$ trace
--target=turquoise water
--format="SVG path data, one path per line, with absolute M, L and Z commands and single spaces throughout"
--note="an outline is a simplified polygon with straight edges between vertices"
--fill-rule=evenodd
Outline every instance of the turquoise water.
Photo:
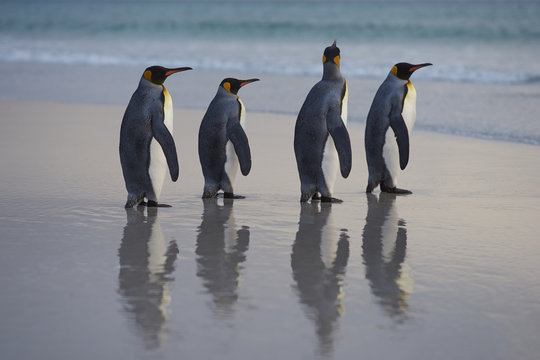
M 540 81 L 540 3 L 457 3 L 452 2 L 358 3 L 293 2 L 281 3 L 266 2 L 240 3 L 159 3 L 123 2 L 117 3 L 95 2 L 10 2 L 0 4 L 0 61 L 11 62 L 110 65 L 135 65 L 186 63 L 198 69 L 221 70 L 247 70 L 259 73 L 305 75 L 320 74 L 320 49 L 336 39 L 342 50 L 343 71 L 348 77 L 379 78 L 387 73 L 388 67 L 399 61 L 420 62 L 430 61 L 438 66 L 414 76 L 418 78 L 448 81 L 488 83 L 527 83 Z

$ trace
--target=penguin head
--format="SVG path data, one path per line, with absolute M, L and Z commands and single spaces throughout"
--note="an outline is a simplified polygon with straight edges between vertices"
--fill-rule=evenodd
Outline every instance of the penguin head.
M 241 80 L 233 78 L 226 78 L 220 83 L 220 87 L 222 87 L 230 93 L 236 95 L 241 87 L 250 83 L 257 81 L 259 81 L 259 79 L 253 78 L 255 79 Z
M 402 62 L 394 65 L 391 70 L 391 73 L 398 78 L 402 80 L 409 80 L 410 77 L 414 71 L 423 67 L 433 65 L 430 63 L 417 64 L 415 65 L 411 64 Z
M 333 44 L 325 49 L 322 60 L 323 64 L 330 63 L 332 63 L 340 67 L 340 50 L 336 45 L 336 41 L 334 41 Z
M 157 85 L 162 85 L 167 77 L 175 73 L 193 69 L 189 67 L 171 68 L 167 68 L 160 66 L 152 66 L 145 69 L 143 76 L 146 80 L 151 82 Z

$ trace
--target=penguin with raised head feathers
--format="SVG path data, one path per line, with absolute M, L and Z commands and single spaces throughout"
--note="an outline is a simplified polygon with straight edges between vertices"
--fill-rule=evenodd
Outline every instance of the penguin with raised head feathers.
M 341 75 L 340 66 L 340 51 L 335 42 L 326 48 L 323 57 L 323 77 L 309 92 L 298 115 L 295 127 L 294 148 L 301 186 L 301 202 L 319 199 L 323 202 L 341 202 L 341 200 L 332 197 L 334 185 L 339 168 L 343 177 L 347 178 L 350 172 L 352 163 L 352 153 L 349 135 L 346 127 L 348 92 L 346 79 Z
M 393 66 L 387 77 L 380 86 L 375 96 L 368 114 L 365 129 L 365 150 L 369 174 L 366 192 L 370 193 L 379 185 L 382 192 L 402 194 L 411 194 L 411 191 L 397 188 L 397 178 L 401 170 L 405 169 L 409 160 L 409 137 L 416 118 L 416 91 L 409 79 L 413 72 L 421 68 L 433 64 L 427 63 L 414 65 L 407 63 L 399 63 Z
M 142 204 L 149 206 L 168 206 L 158 203 L 166 173 L 168 167 L 172 181 L 178 180 L 179 168 L 175 144 L 172 136 L 173 126 L 173 109 L 171 96 L 163 84 L 167 77 L 175 73 L 191 69 L 190 67 L 168 68 L 157 66 L 151 66 L 145 70 L 135 91 L 126 109 L 121 125 L 119 150 L 122 169 L 128 195 L 125 207 L 129 208 Z M 147 203 L 143 202 L 146 197 Z
M 247 176 L 251 168 L 251 155 L 248 138 L 244 130 L 245 122 L 245 109 L 243 103 L 237 94 L 240 88 L 259 79 L 240 80 L 233 78 L 227 78 L 221 81 L 215 96 L 209 105 L 200 125 L 198 146 L 200 162 L 205 182 L 202 198 L 209 198 L 216 197 L 219 190 L 223 190 L 225 198 L 244 198 L 234 194 L 232 185 L 239 165 L 242 175 Z

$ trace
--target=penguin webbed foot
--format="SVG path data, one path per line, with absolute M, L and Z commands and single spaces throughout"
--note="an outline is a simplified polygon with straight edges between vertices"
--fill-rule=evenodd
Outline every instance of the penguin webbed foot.
M 226 199 L 244 199 L 247 197 L 240 195 L 239 195 L 232 193 L 228 192 L 224 192 L 223 194 L 223 198 Z
M 403 195 L 408 195 L 413 194 L 412 191 L 405 189 L 396 188 L 395 191 L 396 194 Z
M 327 197 L 321 196 L 321 198 L 320 198 L 322 203 L 343 203 L 343 200 L 337 198 L 331 197 Z
M 318 201 L 326 203 L 341 203 L 344 201 L 343 200 L 329 196 L 325 196 L 319 195 L 321 194 L 317 192 L 313 195 L 309 194 L 302 194 L 300 201 L 302 203 L 308 202 L 311 198 L 312 203 L 314 201 Z
M 168 208 L 172 207 L 171 205 L 160 203 L 156 203 L 158 202 L 151 200 L 147 200 L 149 201 L 145 203 L 141 203 L 148 207 L 161 207 Z
M 395 187 L 391 188 L 383 186 L 381 186 L 381 192 L 389 193 L 393 194 L 402 195 L 408 195 L 412 194 L 412 191 Z

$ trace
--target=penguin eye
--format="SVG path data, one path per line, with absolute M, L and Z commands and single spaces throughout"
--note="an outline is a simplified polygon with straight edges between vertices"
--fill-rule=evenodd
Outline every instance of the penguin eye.
M 231 92 L 231 84 L 229 82 L 225 82 L 223 85 L 223 89 L 224 88 L 229 92 Z

